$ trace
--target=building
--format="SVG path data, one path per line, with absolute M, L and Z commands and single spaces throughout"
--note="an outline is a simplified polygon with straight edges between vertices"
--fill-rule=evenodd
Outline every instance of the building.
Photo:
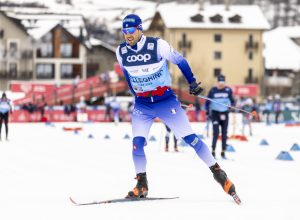
M 6 90 L 9 80 L 16 79 L 23 80 L 30 79 L 33 74 L 33 64 L 32 66 L 33 54 L 31 40 L 31 36 L 27 32 L 25 28 L 21 25 L 19 21 L 7 16 L 6 14 L 0 11 L 0 90 Z
M 263 47 L 262 33 L 270 27 L 258 6 L 244 6 L 233 5 L 229 7 L 222 5 L 208 5 L 204 7 L 198 4 L 189 4 L 167 3 L 159 6 L 155 15 L 150 25 L 145 31 L 146 35 L 152 35 L 161 37 L 166 40 L 177 50 L 187 57 L 198 80 L 203 82 L 203 85 L 207 90 L 216 83 L 215 78 L 220 74 L 226 74 L 228 85 L 255 84 L 262 85 L 264 72 Z M 182 75 L 176 66 L 171 65 L 170 69 L 174 77 L 175 86 L 181 87 L 183 82 Z
M 24 27 L 32 38 L 33 54 L 33 80 L 37 80 L 47 82 L 51 81 L 60 84 L 68 83 L 76 78 L 85 79 L 86 77 L 86 58 L 88 49 L 91 48 L 89 41 L 84 19 L 82 15 L 58 14 L 32 14 L 14 13 L 8 12 L 7 15 L 19 21 Z
M 90 40 L 92 47 L 92 49 L 88 51 L 87 60 L 87 77 L 92 76 L 98 73 L 103 73 L 114 70 L 113 69 L 114 65 L 117 61 L 115 53 L 116 49 L 117 48 L 98 39 L 92 38 L 91 38 Z
M 273 30 L 264 33 L 264 37 L 265 49 L 264 53 L 265 61 L 266 74 L 265 79 L 265 95 L 270 95 L 279 94 L 284 97 L 291 96 L 300 95 L 300 29 L 299 25 L 294 27 L 279 27 Z

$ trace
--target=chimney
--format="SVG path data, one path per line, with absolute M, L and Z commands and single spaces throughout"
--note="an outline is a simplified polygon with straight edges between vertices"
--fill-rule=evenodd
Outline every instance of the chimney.
M 78 31 L 80 31 L 79 36 L 79 40 L 82 42 L 84 42 L 83 27 L 81 26 L 80 26 L 80 30 Z
M 225 8 L 226 11 L 229 11 L 230 10 L 230 6 L 233 2 L 233 0 L 224 0 Z
M 204 0 L 199 0 L 199 11 L 203 11 L 204 9 Z

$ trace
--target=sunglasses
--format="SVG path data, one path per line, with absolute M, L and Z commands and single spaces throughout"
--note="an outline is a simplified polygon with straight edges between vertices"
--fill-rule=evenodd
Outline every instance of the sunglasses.
M 135 32 L 137 29 L 137 27 L 130 27 L 128 28 L 123 28 L 122 31 L 124 34 L 131 34 L 135 33 Z

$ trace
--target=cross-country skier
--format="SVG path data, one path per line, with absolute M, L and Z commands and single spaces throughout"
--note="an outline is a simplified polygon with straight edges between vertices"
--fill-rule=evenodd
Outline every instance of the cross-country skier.
M 9 99 L 7 98 L 6 93 L 3 93 L 0 99 L 0 140 L 1 140 L 2 122 L 3 121 L 4 121 L 6 134 L 6 140 L 8 140 L 8 127 L 9 117 L 9 113 L 12 112 L 12 107 Z
M 186 59 L 169 45 L 165 40 L 157 38 L 144 36 L 142 30 L 142 22 L 139 16 L 134 14 L 129 14 L 123 19 L 122 26 L 122 31 L 124 35 L 125 41 L 119 45 L 116 51 L 116 55 L 132 93 L 135 97 L 135 103 L 132 115 L 133 145 L 132 155 L 136 173 L 137 183 L 133 190 L 128 193 L 127 197 L 146 197 L 148 193 L 148 185 L 146 171 L 146 164 L 147 162 L 144 150 L 147 140 L 150 128 L 155 118 L 158 117 L 172 130 L 176 137 L 181 138 L 193 148 L 197 154 L 211 170 L 216 181 L 221 184 L 225 192 L 232 196 L 238 204 L 241 201 L 237 197 L 234 184 L 228 179 L 226 174 L 220 167 L 210 152 L 207 146 L 197 136 L 193 131 L 186 115 L 179 102 L 171 89 L 171 80 L 167 60 L 178 66 L 189 83 L 190 89 L 190 94 L 197 96 L 203 91 L 200 85 L 196 80 Z
M 206 103 L 206 113 L 210 115 L 212 121 L 213 127 L 212 153 L 215 158 L 215 151 L 217 142 L 219 135 L 219 126 L 221 126 L 222 132 L 222 146 L 221 157 L 225 159 L 225 152 L 227 144 L 227 134 L 229 114 L 229 108 L 223 105 L 207 100 Z M 235 102 L 233 97 L 231 88 L 225 85 L 225 76 L 220 74 L 217 78 L 217 86 L 211 88 L 208 95 L 208 98 L 227 105 L 233 105 Z

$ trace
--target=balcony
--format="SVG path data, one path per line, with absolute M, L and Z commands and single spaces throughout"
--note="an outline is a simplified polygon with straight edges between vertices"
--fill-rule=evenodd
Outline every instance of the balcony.
M 11 80 L 13 79 L 22 80 L 32 79 L 33 74 L 32 71 L 23 71 L 16 73 L 12 73 L 5 71 L 0 71 L 0 79 L 4 79 Z
M 288 77 L 278 76 L 269 76 L 271 77 L 266 76 L 264 80 L 265 81 L 265 85 L 270 87 L 274 87 L 278 86 L 283 87 L 292 87 L 293 83 L 293 82 L 292 78 Z
M 31 50 L 23 50 L 19 51 L 11 52 L 5 49 L 1 55 L 0 58 L 3 60 L 28 60 L 33 58 L 33 51 Z
M 246 77 L 244 81 L 245 84 L 257 84 L 259 80 L 258 81 L 258 77 L 253 77 L 249 78 L 251 77 Z
M 253 49 L 257 50 L 259 47 L 259 43 L 257 42 L 252 41 L 248 41 L 247 43 L 246 41 L 245 48 L 247 50 Z
M 18 79 L 23 80 L 32 79 L 33 77 L 33 72 L 31 71 L 24 71 L 20 72 L 20 73 L 18 77 Z
M 33 51 L 31 50 L 24 50 L 22 51 L 21 52 L 21 59 L 26 59 L 26 60 L 34 58 L 33 57 Z
M 0 72 L 0 78 L 3 79 L 17 79 L 17 73 L 11 73 L 6 71 L 4 72 Z

